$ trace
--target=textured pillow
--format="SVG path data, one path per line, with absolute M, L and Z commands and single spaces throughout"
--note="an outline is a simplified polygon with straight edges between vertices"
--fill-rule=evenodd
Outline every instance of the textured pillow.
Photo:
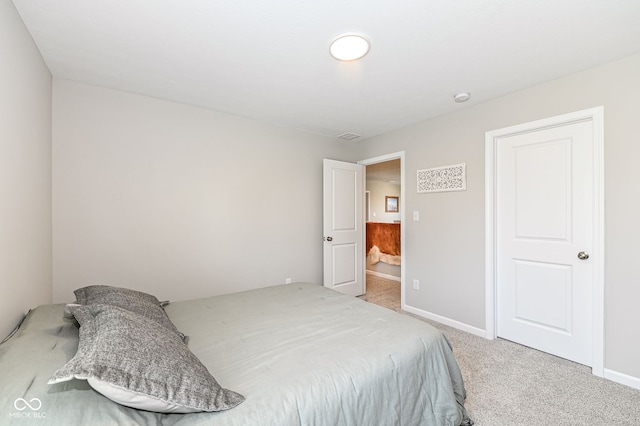
M 155 296 L 142 292 L 125 288 L 116 287 L 101 285 L 91 285 L 73 291 L 76 297 L 77 303 L 82 305 L 101 304 L 116 306 L 138 314 L 155 321 L 178 334 L 184 341 L 188 338 L 178 330 L 168 317 L 163 307 L 163 304 L 168 302 L 160 302 Z
M 244 397 L 236 392 L 222 388 L 205 367 L 176 334 L 154 321 L 119 307 L 97 304 L 85 305 L 69 305 L 68 309 L 75 317 L 80 325 L 80 340 L 76 355 L 52 376 L 48 383 L 52 384 L 77 379 L 85 379 L 98 392 L 120 404 L 149 411 L 168 413 L 184 413 L 202 411 L 220 411 L 232 408 L 244 401 Z

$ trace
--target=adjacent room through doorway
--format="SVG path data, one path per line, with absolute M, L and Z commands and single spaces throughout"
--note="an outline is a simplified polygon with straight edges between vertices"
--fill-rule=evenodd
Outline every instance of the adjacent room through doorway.
M 365 225 L 366 239 L 365 249 L 366 287 L 366 297 L 374 297 L 381 300 L 392 309 L 397 310 L 401 309 L 402 255 L 402 196 L 402 162 L 400 157 L 390 157 L 381 161 L 366 164 L 366 171 Z

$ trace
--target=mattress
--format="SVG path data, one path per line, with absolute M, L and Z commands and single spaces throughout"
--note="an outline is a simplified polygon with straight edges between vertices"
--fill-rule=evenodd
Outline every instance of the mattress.
M 48 385 L 47 380 L 76 353 L 78 343 L 78 326 L 63 317 L 63 305 L 42 305 L 31 311 L 15 335 L 0 346 L 0 424 L 183 425 L 249 426 L 354 425 L 455 425 L 470 424 L 464 407 L 465 391 L 461 374 L 449 343 L 442 333 L 425 322 L 313 284 L 296 283 L 195 300 L 170 303 L 165 310 L 177 328 L 189 336 L 189 347 L 221 385 L 244 395 L 246 400 L 238 406 L 227 411 L 209 413 L 161 414 L 133 409 L 116 404 L 90 388 L 86 381 L 78 380 Z

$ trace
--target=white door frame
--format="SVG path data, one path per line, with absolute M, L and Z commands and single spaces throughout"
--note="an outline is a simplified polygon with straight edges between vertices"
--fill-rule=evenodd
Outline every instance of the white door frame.
M 589 121 L 593 122 L 594 138 L 594 209 L 593 213 L 594 223 L 593 233 L 594 237 L 593 256 L 593 326 L 593 358 L 592 373 L 603 378 L 604 372 L 604 225 L 604 123 L 603 107 L 601 106 L 488 132 L 485 136 L 485 267 L 486 317 L 485 330 L 487 339 L 496 339 L 497 292 L 496 261 L 497 257 L 496 218 L 496 179 L 497 175 L 496 146 L 500 138 L 581 121 Z
M 406 224 L 405 223 L 405 191 L 406 186 L 405 181 L 405 163 L 404 159 L 405 155 L 405 151 L 401 151 L 380 156 L 359 161 L 356 163 L 365 166 L 393 160 L 400 159 L 401 175 L 401 187 L 399 205 L 400 210 L 401 230 L 401 253 L 402 257 L 401 264 L 401 275 L 400 279 L 401 287 L 401 309 L 405 309 L 405 285 L 404 287 L 406 272 L 406 258 L 407 260 L 405 245 L 406 240 L 405 235 Z M 363 261 L 363 274 L 366 278 L 366 263 Z M 366 219 L 363 214 L 363 227 L 365 227 Z M 364 190 L 366 190 L 366 178 L 365 181 L 365 186 Z M 366 242 L 363 242 L 363 246 L 366 246 Z

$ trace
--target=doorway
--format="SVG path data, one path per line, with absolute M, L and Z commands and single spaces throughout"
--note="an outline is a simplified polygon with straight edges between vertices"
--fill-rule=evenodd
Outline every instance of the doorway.
M 391 296 L 399 286 L 399 310 L 405 306 L 404 278 L 406 264 L 404 226 L 405 187 L 404 182 L 404 151 L 390 154 L 364 160 L 357 162 L 365 167 L 365 193 L 368 193 L 368 212 L 363 218 L 363 228 L 370 230 L 365 235 L 365 249 L 362 254 L 365 267 L 365 281 L 379 289 L 383 288 Z M 377 246 L 376 241 L 372 240 L 372 233 L 383 233 L 393 239 L 395 234 L 399 233 L 399 248 L 395 249 L 398 243 L 389 242 L 387 237 Z
M 502 337 L 565 358 L 591 366 L 594 375 L 602 376 L 604 367 L 603 278 L 603 116 L 601 107 L 489 132 L 486 136 L 486 326 L 487 338 Z

